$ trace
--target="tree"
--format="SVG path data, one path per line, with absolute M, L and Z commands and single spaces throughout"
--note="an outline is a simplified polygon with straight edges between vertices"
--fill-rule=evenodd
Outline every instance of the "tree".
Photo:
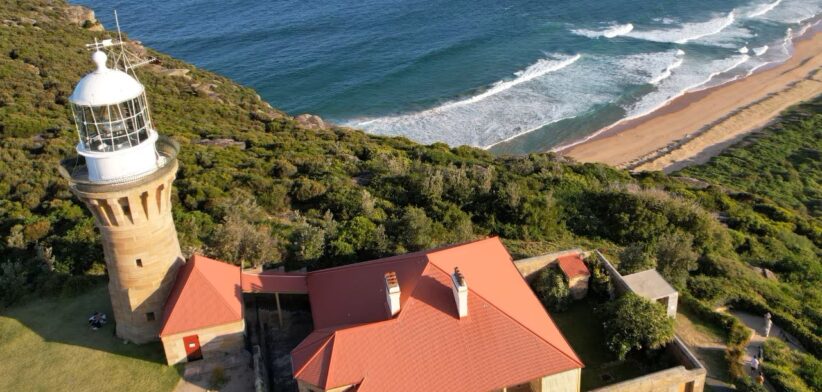
M 533 284 L 534 289 L 538 297 L 546 308 L 554 312 L 561 312 L 566 310 L 571 301 L 570 290 L 564 276 L 555 269 L 551 267 L 547 267 L 540 270 Z
M 606 345 L 620 360 L 624 359 L 628 352 L 632 350 L 640 350 L 645 348 L 656 349 L 662 347 L 674 339 L 674 323 L 672 318 L 668 317 L 664 308 L 660 304 L 652 302 L 631 292 L 625 294 L 616 300 L 604 305 L 604 329 Z
M 433 235 L 432 220 L 428 217 L 423 209 L 417 207 L 410 206 L 403 208 L 403 212 L 397 223 L 397 227 L 399 232 L 399 241 L 405 244 L 408 249 L 413 251 L 428 248 L 433 244 Z
M 655 268 L 657 264 L 652 251 L 643 243 L 635 243 L 626 247 L 619 255 L 619 272 L 624 275 Z
M 280 256 L 277 250 L 277 242 L 271 235 L 267 225 L 256 226 L 241 218 L 233 215 L 226 218 L 225 222 L 214 231 L 211 250 L 215 256 L 224 260 L 247 267 L 260 265 L 267 262 L 279 261 Z
M 693 243 L 693 236 L 686 233 L 676 232 L 672 234 L 666 234 L 660 237 L 656 247 L 657 268 L 661 275 L 673 285 L 679 288 L 684 288 L 690 271 L 695 270 L 698 266 L 697 262 L 698 254 L 692 249 Z
M 325 230 L 319 227 L 313 226 L 308 224 L 304 224 L 296 229 L 291 236 L 291 253 L 295 261 L 299 262 L 301 267 L 308 263 L 314 262 L 323 255 L 325 247 Z

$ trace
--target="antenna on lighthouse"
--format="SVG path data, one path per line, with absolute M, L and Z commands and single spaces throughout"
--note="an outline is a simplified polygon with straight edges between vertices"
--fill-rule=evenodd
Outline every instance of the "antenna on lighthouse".
M 85 45 L 87 49 L 95 51 L 105 51 L 109 57 L 113 59 L 113 68 L 128 73 L 137 78 L 134 69 L 143 65 L 151 63 L 156 63 L 158 60 L 154 57 L 142 58 L 126 49 L 126 44 L 122 37 L 122 32 L 120 26 L 118 13 L 114 9 L 114 15 L 117 32 L 117 39 L 106 39 L 98 42 L 96 38 L 94 43 Z

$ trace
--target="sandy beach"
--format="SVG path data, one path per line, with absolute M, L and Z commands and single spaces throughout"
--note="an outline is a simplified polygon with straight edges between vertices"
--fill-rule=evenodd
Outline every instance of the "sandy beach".
M 649 115 L 620 123 L 589 140 L 563 150 L 559 152 L 583 162 L 597 162 L 637 170 L 671 170 L 692 163 L 703 162 L 746 134 L 763 127 L 789 106 L 822 94 L 822 73 L 818 72 L 822 66 L 822 32 L 815 30 L 796 40 L 793 56 L 785 62 L 755 73 L 751 76 L 709 89 L 685 94 Z

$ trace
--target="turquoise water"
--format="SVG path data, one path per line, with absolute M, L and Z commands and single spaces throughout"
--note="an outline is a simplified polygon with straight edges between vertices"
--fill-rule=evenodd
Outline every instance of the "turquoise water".
M 786 59 L 792 50 L 791 38 L 816 21 L 822 9 L 822 0 L 730 0 L 726 1 L 620 0 L 496 1 L 479 0 L 411 1 L 286 1 L 268 2 L 241 0 L 124 1 L 81 0 L 94 9 L 107 28 L 113 27 L 113 8 L 119 11 L 121 25 L 133 39 L 256 88 L 269 103 L 293 114 L 312 112 L 332 121 L 381 134 L 402 135 L 424 143 L 443 141 L 453 145 L 468 144 L 513 153 L 543 150 L 577 141 L 618 120 L 647 113 L 687 90 L 703 88 L 745 76 L 760 66 Z

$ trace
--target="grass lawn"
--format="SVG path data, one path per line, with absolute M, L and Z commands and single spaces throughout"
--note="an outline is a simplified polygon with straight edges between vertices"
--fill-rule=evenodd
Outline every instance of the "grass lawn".
M 669 367 L 667 358 L 657 361 L 650 361 L 643 358 L 643 354 L 629 355 L 624 361 L 619 361 L 605 346 L 602 329 L 599 321 L 599 317 L 594 311 L 594 302 L 584 299 L 575 302 L 565 311 L 560 313 L 552 312 L 551 316 L 571 346 L 581 359 L 585 366 L 582 370 L 581 379 L 581 390 L 587 390 L 612 384 L 654 372 Z
M 40 299 L 0 312 L 0 391 L 123 391 L 128 390 L 151 391 L 171 391 L 180 379 L 177 368 L 166 366 L 160 342 L 143 345 L 127 344 L 114 336 L 113 322 L 96 331 L 89 329 L 86 320 L 93 311 L 101 311 L 112 317 L 106 286 L 101 285 L 78 297 Z

